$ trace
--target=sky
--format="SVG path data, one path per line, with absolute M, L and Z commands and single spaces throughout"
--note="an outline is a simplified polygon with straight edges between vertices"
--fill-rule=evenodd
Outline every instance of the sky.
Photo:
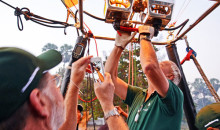
M 17 47 L 27 50 L 35 55 L 39 55 L 42 51 L 42 47 L 49 42 L 61 47 L 64 44 L 72 44 L 74 47 L 77 35 L 75 27 L 69 27 L 66 29 L 67 35 L 64 35 L 64 29 L 58 29 L 45 27 L 30 21 L 26 21 L 22 15 L 22 19 L 24 27 L 24 31 L 19 31 L 17 25 L 17 19 L 14 15 L 14 10 L 11 8 L 0 2 L 0 47 L 8 46 Z M 187 34 L 189 44 L 197 53 L 197 59 L 208 78 L 216 78 L 220 80 L 220 68 L 219 70 L 220 62 L 217 56 L 220 56 L 220 51 L 219 32 L 220 28 L 219 24 L 220 18 L 220 8 L 218 7 L 200 23 Z M 7 0 L 7 3 L 11 4 L 12 6 L 21 8 L 25 7 L 29 8 L 31 12 L 46 18 L 65 22 L 67 13 L 64 6 L 60 0 Z M 189 21 L 182 32 L 185 30 L 193 23 L 208 9 L 216 2 L 205 0 L 181 0 L 175 1 L 175 5 L 173 13 L 172 22 L 178 19 L 177 26 L 187 19 L 189 19 Z M 108 37 L 115 37 L 116 33 L 111 24 L 93 19 L 84 15 L 84 21 L 90 28 L 94 35 Z M 84 0 L 84 4 L 83 9 L 90 13 L 99 17 L 104 18 L 104 0 Z M 201 77 L 193 61 L 191 60 L 186 62 L 182 65 L 187 81 L 189 82 L 193 82 L 195 78 L 201 78 Z M 102 56 L 104 50 L 108 56 L 114 46 L 114 42 L 103 40 L 97 40 L 99 56 Z M 187 53 L 186 51 L 186 43 L 182 40 L 176 42 L 180 59 L 181 61 Z M 155 46 L 160 49 L 158 54 L 166 56 L 164 59 L 168 59 L 166 55 L 165 46 Z M 94 39 L 91 39 L 91 43 L 90 50 L 92 55 L 96 56 Z M 163 35 L 162 41 L 165 41 L 168 34 L 166 31 L 162 31 L 159 35 Z M 70 18 L 69 23 L 73 24 L 74 23 L 72 18 Z M 182 13 L 177 17 L 181 9 L 183 9 Z M 184 6 L 184 1 L 186 5 L 188 2 L 188 6 Z

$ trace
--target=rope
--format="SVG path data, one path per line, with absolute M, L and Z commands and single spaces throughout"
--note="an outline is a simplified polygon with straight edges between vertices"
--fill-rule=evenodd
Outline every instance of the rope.
M 192 54 L 193 60 L 202 77 L 204 80 L 207 86 L 214 98 L 216 102 L 220 102 L 220 99 L 214 88 L 209 81 L 207 77 L 199 64 L 195 56 Z
M 134 64 L 134 86 L 138 85 L 136 84 L 137 80 L 137 61 L 135 59 Z M 136 46 L 136 42 L 135 44 L 135 46 L 134 50 L 136 51 L 135 55 L 137 56 Z
M 132 76 L 132 82 L 131 83 L 133 87 L 134 83 L 134 67 L 133 60 L 134 62 L 133 55 L 133 43 L 131 43 L 131 47 L 132 55 L 131 59 L 132 61 L 132 72 L 131 70 Z
M 22 14 L 20 9 L 18 8 L 16 8 L 14 13 L 15 15 L 16 17 L 17 15 L 17 25 L 19 30 L 22 31 L 23 29 L 23 24 L 22 20 L 20 16 Z
M 71 24 L 69 24 L 66 22 L 62 22 L 58 21 L 45 18 L 34 14 L 30 12 L 31 11 L 27 8 L 21 8 L 21 9 L 17 7 L 16 8 L 5 2 L 1 0 L 0 0 L 1 2 L 14 9 L 15 9 L 15 13 L 14 11 L 15 16 L 17 16 L 17 25 L 19 30 L 22 31 L 24 27 L 23 28 L 23 23 L 21 17 L 21 15 L 25 15 L 24 16 L 26 20 L 31 20 L 31 21 L 36 23 L 47 27 L 58 28 L 65 28 L 69 26 L 75 26 Z M 63 25 L 62 26 L 58 26 L 56 25 L 55 27 L 55 24 Z
M 94 130 L 95 130 L 95 121 L 94 116 L 93 105 L 91 101 L 92 116 L 93 118 L 93 124 Z M 90 93 L 91 91 L 90 96 L 92 100 L 92 87 L 90 86 L 92 86 L 91 82 L 92 84 L 91 79 L 89 75 L 90 87 Z M 95 98 L 97 98 L 96 96 Z
M 1 0 L 0 0 L 1 2 L 14 9 L 16 9 L 16 8 L 9 4 Z
M 129 52 L 129 65 L 128 69 L 129 67 L 128 74 L 128 84 L 131 84 L 133 87 L 134 83 L 134 72 L 133 74 L 134 70 L 134 66 L 133 53 L 133 43 L 130 43 Z
M 207 86 L 214 98 L 216 102 L 220 102 L 220 99 L 214 88 L 209 81 L 207 77 L 201 67 L 197 60 L 195 55 L 194 55 L 192 52 L 191 57 L 193 60 L 197 68 L 201 75 Z M 184 37 L 185 41 L 187 45 L 187 48 L 190 48 L 189 45 L 187 38 L 188 37 Z
M 131 59 L 131 48 L 129 48 L 129 61 L 128 74 L 128 84 L 130 84 L 130 71 L 131 61 L 130 63 Z
M 91 100 L 86 100 L 82 99 L 80 95 L 78 95 L 78 98 L 82 101 L 86 103 L 89 103 L 94 101 L 98 98 L 96 97 L 92 99 L 91 97 Z M 86 56 L 87 55 L 88 57 L 89 53 L 90 41 L 90 39 L 88 39 L 88 40 L 88 48 Z M 87 91 L 88 89 L 88 80 L 91 80 L 89 79 L 88 78 L 87 76 Z M 87 93 L 87 98 L 88 96 L 88 91 Z M 90 74 L 88 72 L 89 76 L 90 77 Z M 84 95 L 83 94 L 83 96 L 84 96 Z

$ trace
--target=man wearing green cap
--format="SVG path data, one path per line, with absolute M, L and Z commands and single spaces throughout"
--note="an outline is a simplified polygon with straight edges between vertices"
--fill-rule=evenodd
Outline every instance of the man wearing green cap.
M 0 49 L 0 130 L 58 130 L 75 130 L 77 125 L 77 110 L 79 86 L 85 75 L 86 69 L 92 56 L 83 57 L 72 64 L 70 80 L 67 92 L 64 100 L 58 86 L 56 84 L 56 76 L 53 76 L 47 71 L 61 63 L 62 57 L 60 53 L 54 50 L 50 50 L 36 57 L 28 52 L 18 48 L 8 47 L 4 47 Z M 97 96 L 101 103 L 104 111 L 109 111 L 113 106 L 114 86 L 108 73 L 102 85 L 100 84 L 96 85 L 96 89 L 98 85 L 99 92 L 96 91 Z M 117 117 L 111 114 L 107 116 L 110 129 L 118 128 L 123 129 L 127 129 L 127 125 L 120 116 L 116 112 Z M 111 90 L 110 96 L 102 92 L 105 90 Z
M 61 62 L 62 58 L 61 54 L 54 50 L 50 50 L 36 57 L 33 55 L 21 49 L 10 47 L 4 47 L 0 49 L 0 116 L 0 130 L 10 130 L 33 129 L 40 130 L 47 129 L 51 130 L 64 129 L 76 129 L 77 111 L 77 97 L 79 89 L 78 85 L 79 86 L 82 81 L 84 77 L 86 68 L 90 62 L 90 58 L 93 56 L 84 57 L 73 63 L 71 71 L 71 77 L 66 97 L 64 101 L 61 93 L 55 82 L 57 80 L 47 71 L 49 70 L 57 65 Z
M 219 103 L 214 103 L 206 106 L 201 109 L 198 113 L 196 117 L 196 119 L 195 123 L 196 127 L 200 130 L 220 130 L 220 103 L 218 102 Z

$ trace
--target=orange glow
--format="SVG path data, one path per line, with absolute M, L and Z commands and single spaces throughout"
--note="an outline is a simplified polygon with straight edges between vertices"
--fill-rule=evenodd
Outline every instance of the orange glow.
M 131 5 L 129 1 L 130 0 L 111 0 L 109 1 L 111 5 L 114 5 L 114 3 L 117 7 L 121 7 L 122 4 L 125 8 L 131 7 L 129 6 Z

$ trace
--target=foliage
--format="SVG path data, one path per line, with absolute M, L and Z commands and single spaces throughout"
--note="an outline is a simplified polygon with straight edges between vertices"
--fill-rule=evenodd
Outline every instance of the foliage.
M 47 51 L 52 49 L 55 50 L 59 51 L 63 57 L 63 61 L 62 61 L 64 64 L 62 65 L 64 66 L 59 68 L 57 73 L 63 77 L 64 75 L 65 69 L 65 63 L 66 63 L 68 63 L 71 56 L 71 54 L 73 47 L 72 45 L 65 44 L 61 46 L 59 47 L 61 48 L 56 47 L 58 46 L 52 43 L 48 43 L 42 48 L 42 52 Z
M 140 52 L 140 48 L 139 44 L 133 44 L 133 49 L 134 47 L 133 54 L 133 66 L 134 66 L 133 71 L 133 84 L 134 86 L 145 87 L 146 89 L 147 84 L 147 80 L 142 70 L 140 63 L 140 58 L 139 54 Z M 56 72 L 62 76 L 64 76 L 65 67 L 65 63 L 69 62 L 69 61 L 73 47 L 70 45 L 65 44 L 58 48 L 55 44 L 49 43 L 43 47 L 42 51 L 46 51 L 50 49 L 54 49 L 58 51 L 62 54 L 63 58 L 63 66 L 59 68 L 58 72 Z M 129 68 L 129 50 L 126 48 L 123 52 L 119 62 L 118 69 L 118 77 L 125 81 L 125 82 L 129 82 L 128 81 L 129 74 L 128 76 Z M 91 80 L 91 75 L 87 74 L 82 84 L 81 90 L 83 94 L 80 94 L 81 98 L 84 100 L 88 101 L 94 98 L 95 98 L 95 94 L 93 90 L 93 80 Z M 79 103 L 83 105 L 84 109 L 90 111 L 90 113 L 93 113 L 93 117 L 97 120 L 97 117 L 103 117 L 104 115 L 100 104 L 98 100 L 88 103 L 82 102 L 84 101 L 79 100 Z M 127 111 L 127 105 L 123 103 L 123 102 L 119 97 L 115 95 L 114 101 L 114 105 L 116 106 L 120 106 L 123 110 Z M 132 82 L 132 70 L 130 66 L 130 82 L 131 80 Z
M 57 50 L 58 51 L 62 54 L 63 58 L 62 63 L 63 61 L 63 66 L 61 67 L 59 67 L 58 71 L 55 73 L 57 73 L 63 77 L 64 76 L 65 68 L 65 64 L 68 63 L 71 56 L 72 51 L 73 47 L 73 46 L 67 44 L 63 44 L 59 49 L 55 44 L 49 43 L 47 43 L 42 49 L 42 51 L 47 51 L 51 49 Z M 93 80 L 91 78 L 92 76 L 88 74 L 84 80 L 81 87 L 81 92 L 84 94 L 80 94 L 80 97 L 84 100 L 89 101 L 94 98 L 95 98 L 95 94 L 93 90 Z M 94 118 L 97 119 L 97 117 L 103 117 L 104 115 L 100 104 L 98 100 L 93 101 L 93 102 L 88 103 L 82 102 L 84 101 L 79 100 L 79 104 L 82 104 L 85 111 L 86 110 L 91 112 L 89 113 L 93 113 Z
M 58 51 L 62 54 L 63 58 L 63 62 L 65 63 L 68 63 L 70 58 L 72 54 L 72 52 L 73 46 L 71 45 L 65 44 L 60 47 L 60 51 Z
M 199 78 L 196 78 L 194 82 L 193 83 L 189 83 L 192 96 L 193 99 L 196 106 L 197 111 L 198 111 L 202 108 L 207 105 L 215 102 L 215 101 L 211 93 L 208 88 L 203 79 Z M 219 90 L 220 86 L 220 81 L 218 79 L 214 78 L 210 79 L 210 82 L 214 88 L 216 92 Z
M 43 49 L 42 47 L 42 52 L 47 51 L 53 49 L 53 50 L 57 50 L 58 48 L 55 44 L 51 43 L 46 43 L 48 44 L 44 45 Z
M 90 101 L 96 97 L 94 92 L 93 90 L 94 88 L 93 84 L 94 84 L 92 79 L 91 78 L 91 73 L 90 75 L 86 75 L 86 77 L 82 84 L 81 89 L 80 89 L 83 94 L 80 94 L 80 96 L 83 100 Z M 100 104 L 98 100 L 96 100 L 92 102 L 84 102 L 80 100 L 78 102 L 83 105 L 84 110 L 91 111 L 89 112 L 93 114 L 94 119 L 97 119 L 97 117 L 104 117 L 104 113 L 103 112 Z
M 132 61 L 131 63 L 129 60 L 129 48 L 126 48 L 123 52 L 120 58 L 118 68 L 118 77 L 120 78 L 127 83 L 128 83 L 129 77 L 129 69 L 130 69 L 130 84 L 132 85 L 132 72 L 133 74 L 133 84 L 134 86 L 138 86 L 144 88 L 148 87 L 147 86 L 147 81 L 146 77 L 143 72 L 140 63 L 140 55 L 139 57 L 140 52 L 140 48 L 139 44 L 133 44 L 133 73 L 132 70 Z M 127 110 L 127 105 L 123 103 L 123 102 L 119 97 L 115 95 L 114 100 L 114 105 L 119 106 L 125 111 Z M 129 62 L 130 62 L 130 67 L 130 68 L 129 67 Z M 132 55 L 131 53 L 130 51 L 130 55 Z

